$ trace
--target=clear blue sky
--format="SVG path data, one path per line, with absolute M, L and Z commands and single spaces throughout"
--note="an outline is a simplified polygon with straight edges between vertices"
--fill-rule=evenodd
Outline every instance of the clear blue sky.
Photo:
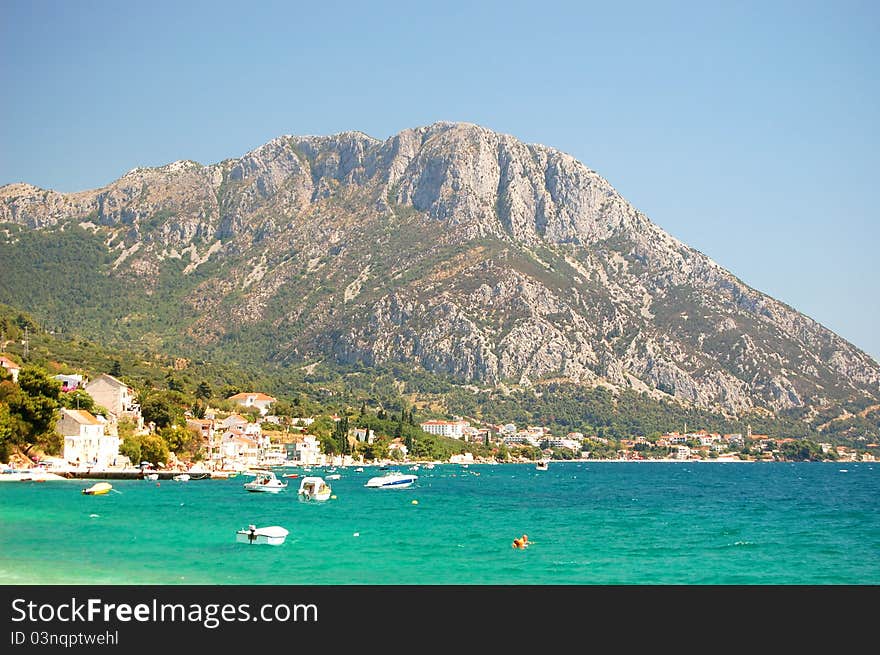
M 133 168 L 189 158 L 206 164 L 241 155 L 280 134 L 325 134 L 357 129 L 382 140 L 401 130 L 441 120 L 467 121 L 568 152 L 607 178 L 633 204 L 671 234 L 715 259 L 750 285 L 793 306 L 880 359 L 880 230 L 877 200 L 880 168 L 880 2 L 458 2 L 165 2 L 0 0 L 0 184 L 23 181 L 65 192 L 103 186 Z

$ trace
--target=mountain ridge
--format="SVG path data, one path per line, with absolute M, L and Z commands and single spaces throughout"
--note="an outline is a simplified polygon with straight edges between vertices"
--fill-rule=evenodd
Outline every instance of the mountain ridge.
M 265 359 L 292 364 L 331 358 L 344 363 L 414 362 L 432 371 L 477 383 L 534 385 L 560 379 L 588 385 L 603 383 L 735 413 L 758 408 L 815 415 L 827 406 L 855 402 L 859 409 L 880 399 L 880 365 L 868 355 L 806 315 L 750 287 L 708 257 L 665 232 L 625 200 L 607 180 L 566 153 L 468 123 L 440 122 L 403 131 L 382 142 L 355 130 L 328 136 L 279 136 L 241 156 L 208 165 L 179 160 L 158 168 L 136 168 L 102 188 L 65 195 L 20 183 L 0 187 L 0 217 L 7 254 L 15 242 L 80 229 L 111 262 L 95 263 L 102 285 L 177 305 L 166 314 L 181 322 L 183 337 L 143 319 L 140 332 L 165 344 L 183 343 L 206 352 L 246 351 L 249 340 L 265 345 Z M 126 309 L 103 307 L 117 321 L 130 319 L 134 307 L 141 313 L 152 303 L 133 300 Z M 16 305 L 22 294 L 0 278 L 0 301 Z

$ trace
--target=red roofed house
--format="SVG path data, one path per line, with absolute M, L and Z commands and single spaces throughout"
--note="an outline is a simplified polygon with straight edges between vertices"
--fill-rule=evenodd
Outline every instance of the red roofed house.
M 276 402 L 275 398 L 262 393 L 240 393 L 227 398 L 243 407 L 254 407 L 258 409 L 261 415 L 265 415 L 268 411 L 271 405 Z
M 18 379 L 18 375 L 21 367 L 10 359 L 4 356 L 0 356 L 0 365 L 10 373 L 14 383 L 17 383 Z

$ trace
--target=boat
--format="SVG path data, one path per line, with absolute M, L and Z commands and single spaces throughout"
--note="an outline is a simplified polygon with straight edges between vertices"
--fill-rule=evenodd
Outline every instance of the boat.
M 326 476 L 328 480 L 337 480 L 341 478 L 341 475 L 337 473 L 333 474 Z
M 417 464 L 411 466 L 409 470 L 414 471 L 418 471 L 420 468 L 421 467 Z
M 295 473 L 292 473 L 288 474 L 284 474 L 283 477 L 285 478 L 294 479 L 299 478 L 299 474 Z
M 247 529 L 238 530 L 236 534 L 236 543 L 279 545 L 283 544 L 290 531 L 280 526 L 270 526 L 257 529 L 255 525 L 249 525 Z
M 146 480 L 148 480 L 153 481 L 158 480 L 160 474 L 156 473 L 147 473 L 142 477 Z
M 536 470 L 541 471 L 547 471 L 549 468 L 549 462 L 546 460 L 541 460 L 536 463 Z
M 362 472 L 364 471 L 363 467 L 357 467 L 356 469 L 355 467 L 355 472 Z
M 112 484 L 105 482 L 99 482 L 86 489 L 82 489 L 82 494 L 89 495 L 103 495 L 109 493 L 112 489 Z
M 321 477 L 311 476 L 302 478 L 298 492 L 300 498 L 304 500 L 314 500 L 323 501 L 329 499 L 332 492 L 331 488 Z
M 377 476 L 369 479 L 364 487 L 373 488 L 406 488 L 411 486 L 419 477 L 412 474 L 407 474 L 396 471 L 391 471 L 381 476 Z
M 287 487 L 287 483 L 283 482 L 277 478 L 273 472 L 265 470 L 255 471 L 255 479 L 251 482 L 245 484 L 244 487 L 248 492 L 259 492 L 278 493 Z
M 191 477 L 189 474 L 185 473 L 175 475 L 172 479 L 176 481 L 182 482 L 189 481 Z

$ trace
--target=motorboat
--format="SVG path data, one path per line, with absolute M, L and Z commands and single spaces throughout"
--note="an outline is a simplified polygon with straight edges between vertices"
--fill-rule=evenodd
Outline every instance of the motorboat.
M 249 525 L 247 529 L 238 530 L 236 534 L 236 543 L 279 545 L 283 544 L 290 531 L 280 526 L 271 526 L 258 528 L 254 525 Z
M 325 477 L 329 480 L 337 480 L 341 478 L 341 474 L 335 473 L 333 474 L 328 475 Z
M 175 481 L 184 482 L 188 481 L 192 478 L 189 474 L 185 473 L 181 473 L 181 474 L 174 475 L 172 479 Z
M 419 478 L 416 475 L 403 473 L 398 471 L 391 471 L 383 475 L 370 478 L 365 485 L 365 487 L 372 488 L 406 488 L 411 486 Z
M 272 471 L 265 470 L 255 471 L 255 479 L 251 482 L 245 484 L 244 487 L 248 492 L 261 492 L 278 493 L 287 487 L 287 483 L 278 479 Z
M 302 477 L 298 492 L 300 498 L 304 500 L 313 500 L 324 501 L 330 498 L 332 492 L 331 488 L 321 477 L 313 476 Z
M 355 472 L 362 472 L 364 471 L 363 467 L 357 467 L 356 469 L 355 467 Z
M 105 482 L 100 482 L 95 484 L 88 488 L 82 490 L 82 494 L 89 495 L 103 495 L 109 493 L 112 489 L 112 484 Z
M 143 479 L 147 480 L 154 481 L 159 479 L 159 474 L 154 472 L 155 473 L 145 473 L 143 477 Z
M 539 471 L 547 471 L 549 468 L 549 462 L 546 460 L 542 460 L 538 461 L 535 468 Z
M 414 464 L 416 465 L 411 466 L 409 470 L 413 471 L 417 471 L 420 469 L 420 465 L 418 464 Z

